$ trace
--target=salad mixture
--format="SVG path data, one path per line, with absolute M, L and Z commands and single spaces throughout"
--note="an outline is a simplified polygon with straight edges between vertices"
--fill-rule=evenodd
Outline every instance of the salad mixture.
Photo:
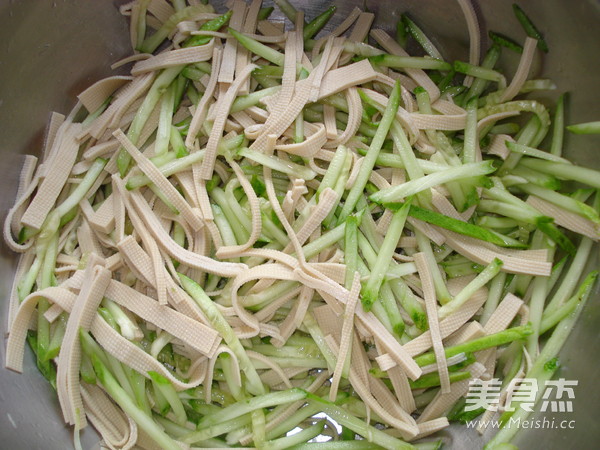
M 74 428 L 75 447 L 80 449 L 79 430 L 91 422 L 110 449 L 164 449 L 245 447 L 268 449 L 435 449 L 442 443 L 433 434 L 456 421 L 527 416 L 526 408 L 496 412 L 470 408 L 464 397 L 482 380 L 502 379 L 501 401 L 515 395 L 523 378 L 549 381 L 559 366 L 557 355 L 593 288 L 598 272 L 585 273 L 586 262 L 600 234 L 600 172 L 575 165 L 561 155 L 565 125 L 563 97 L 552 109 L 535 99 L 535 91 L 556 89 L 551 80 L 529 78 L 534 56 L 548 49 L 541 33 L 518 5 L 513 10 L 524 31 L 522 43 L 494 32 L 484 41 L 470 0 L 458 0 L 470 37 L 470 50 L 464 61 L 447 61 L 417 23 L 403 14 L 393 35 L 372 27 L 375 15 L 356 8 L 327 33 L 321 31 L 336 13 L 335 5 L 310 19 L 285 0 L 274 2 L 289 21 L 268 21 L 274 7 L 263 7 L 261 0 L 232 0 L 222 13 L 197 0 L 136 0 L 120 8 L 131 23 L 132 56 L 115 64 L 123 74 L 100 80 L 80 94 L 71 114 L 52 113 L 41 157 L 26 156 L 16 203 L 7 216 L 3 236 L 12 249 L 22 254 L 10 300 L 6 367 L 21 372 L 26 341 L 36 355 L 38 368 L 57 392 L 64 420 Z M 520 62 L 512 73 L 503 73 L 497 67 L 503 53 L 518 52 Z M 512 439 L 517 427 L 501 429 L 487 445 L 497 449 Z M 600 132 L 598 122 L 572 126 L 572 132 Z

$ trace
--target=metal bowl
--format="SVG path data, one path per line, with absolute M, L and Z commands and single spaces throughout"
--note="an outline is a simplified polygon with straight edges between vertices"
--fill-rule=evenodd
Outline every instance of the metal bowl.
M 4 0 L 0 5 L 0 85 L 0 184 L 4 193 L 0 198 L 2 219 L 14 200 L 23 154 L 39 152 L 46 121 L 50 111 L 67 113 L 75 103 L 77 93 L 97 80 L 110 74 L 110 64 L 130 53 L 127 19 L 118 13 L 119 1 L 56 0 L 52 1 Z M 596 0 L 529 0 L 522 5 L 546 36 L 550 52 L 537 62 L 537 75 L 552 78 L 558 86 L 558 93 L 568 91 L 567 123 L 599 119 L 600 90 L 597 83 L 600 66 L 600 2 Z M 600 310 L 597 306 L 600 296 L 597 288 L 560 356 L 562 367 L 557 376 L 578 381 L 573 412 L 539 415 L 539 419 L 575 420 L 575 429 L 521 429 L 515 442 L 520 448 L 596 448 L 600 432 L 595 419 L 600 392 L 595 383 L 600 375 L 600 363 L 595 353 L 600 344 Z M 64 425 L 55 394 L 36 369 L 31 352 L 27 352 L 24 373 L 19 375 L 0 368 L 0 448 L 61 450 L 72 446 L 71 430 Z M 468 54 L 468 36 L 464 20 L 457 3 L 447 0 L 336 0 L 338 21 L 356 5 L 376 13 L 376 25 L 392 32 L 401 13 L 408 11 L 434 41 L 448 59 L 466 59 Z M 512 14 L 510 0 L 475 0 L 481 23 L 484 49 L 488 28 L 519 39 L 526 37 Z M 600 137 L 571 135 L 566 137 L 565 154 L 580 165 L 600 168 L 600 159 L 597 155 Z M 454 426 L 442 434 L 450 449 L 480 449 L 485 441 L 472 430 Z M 2 298 L 8 298 L 17 259 L 3 244 L 0 253 L 0 290 Z M 309 18 L 331 3 L 325 0 L 294 0 L 294 4 L 304 9 Z M 83 448 L 99 448 L 99 437 L 89 428 L 83 432 Z M 7 302 L 0 308 L 2 337 L 6 331 Z M 516 61 L 505 60 L 508 75 L 512 73 Z M 0 360 L 5 358 L 4 345 L 0 345 Z M 222 11 L 223 0 L 214 5 Z M 275 19 L 284 20 L 276 12 Z

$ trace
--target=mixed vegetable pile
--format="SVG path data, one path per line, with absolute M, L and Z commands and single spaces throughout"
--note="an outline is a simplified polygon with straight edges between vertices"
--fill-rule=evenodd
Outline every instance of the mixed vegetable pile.
M 528 36 L 522 44 L 490 31 L 490 46 L 480 61 L 480 29 L 470 0 L 459 0 L 471 38 L 468 61 L 448 62 L 413 19 L 403 14 L 394 37 L 372 26 L 374 15 L 356 8 L 327 34 L 321 31 L 336 12 L 334 5 L 309 21 L 286 0 L 275 1 L 290 22 L 268 21 L 274 7 L 263 8 L 260 0 L 232 0 L 223 15 L 197 0 L 135 0 L 120 9 L 130 20 L 134 54 L 114 66 L 129 65 L 128 74 L 102 79 L 80 94 L 77 106 L 67 117 L 53 112 L 41 157 L 26 156 L 17 201 L 5 221 L 5 240 L 21 255 L 10 303 L 6 367 L 21 372 L 25 341 L 35 352 L 39 369 L 56 390 L 65 421 L 75 427 L 75 445 L 79 448 L 79 430 L 91 422 L 111 449 L 253 447 L 267 449 L 438 448 L 440 439 L 421 440 L 454 422 L 491 417 L 495 412 L 466 409 L 465 397 L 474 381 L 501 377 L 503 400 L 522 378 L 550 379 L 558 367 L 558 353 L 592 289 L 598 273 L 584 273 L 594 241 L 599 239 L 600 172 L 573 164 L 561 155 L 565 125 L 563 97 L 552 111 L 527 93 L 556 88 L 549 79 L 527 79 L 537 51 L 548 51 L 542 35 L 517 5 L 514 13 Z M 520 53 L 517 70 L 505 75 L 496 68 L 503 52 Z M 513 438 L 516 427 L 502 429 L 487 446 L 492 449 Z M 529 414 L 519 408 L 502 413 L 501 421 Z M 598 123 L 574 125 L 573 132 L 598 131 Z

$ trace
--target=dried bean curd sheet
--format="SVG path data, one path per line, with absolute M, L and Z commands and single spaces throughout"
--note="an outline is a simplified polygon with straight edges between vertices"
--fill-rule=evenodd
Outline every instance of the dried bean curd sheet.
M 438 448 L 442 441 L 428 436 L 456 421 L 493 418 L 493 411 L 469 410 L 464 401 L 472 382 L 501 377 L 503 400 L 520 377 L 548 380 L 558 368 L 557 355 L 592 290 L 597 272 L 583 273 L 594 242 L 599 239 L 599 173 L 562 158 L 564 115 L 562 96 L 552 117 L 547 106 L 524 94 L 557 88 L 550 80 L 528 79 L 534 55 L 548 49 L 542 35 L 520 7 L 514 12 L 528 36 L 522 44 L 491 31 L 492 46 L 481 56 L 480 28 L 470 0 L 458 0 L 471 39 L 466 61 L 448 61 L 414 20 L 403 14 L 394 36 L 373 27 L 374 15 L 356 8 L 329 33 L 321 31 L 336 13 L 334 6 L 309 19 L 286 0 L 274 2 L 289 20 L 284 24 L 267 20 L 273 9 L 257 1 L 231 0 L 223 13 L 200 1 L 138 0 L 120 7 L 131 23 L 132 56 L 113 65 L 129 72 L 98 81 L 78 96 L 79 102 L 69 116 L 52 113 L 41 157 L 26 156 L 15 204 L 5 220 L 4 238 L 21 257 L 10 298 L 6 367 L 22 372 L 25 341 L 33 348 L 39 369 L 57 392 L 63 419 L 74 428 L 75 448 L 80 448 L 79 431 L 91 422 L 109 449 L 247 447 L 269 449 Z M 521 54 L 515 73 L 501 73 L 496 67 L 503 51 Z M 516 427 L 501 429 L 488 445 L 491 449 L 511 440 Z M 598 132 L 598 121 L 568 127 L 575 133 Z M 501 414 L 502 421 L 527 415 L 522 409 Z M 581 189 L 564 189 L 562 181 L 579 181 Z

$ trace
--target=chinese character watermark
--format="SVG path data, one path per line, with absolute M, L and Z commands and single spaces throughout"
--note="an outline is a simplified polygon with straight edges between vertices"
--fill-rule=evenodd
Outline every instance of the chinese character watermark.
M 512 406 L 513 402 L 518 404 L 523 409 L 530 412 L 534 410 L 533 409 L 538 391 L 538 380 L 534 378 L 516 378 L 510 381 L 508 386 L 506 399 L 504 405 L 504 411 L 515 411 L 515 407 Z
M 498 378 L 493 378 L 489 380 L 482 380 L 478 379 L 470 381 L 470 390 L 466 397 L 465 411 L 472 411 L 483 408 L 484 410 L 498 411 L 499 407 L 502 382 Z
M 573 388 L 578 385 L 578 381 L 574 380 L 568 380 L 561 378 L 558 380 L 551 380 L 546 382 L 546 388 L 542 396 L 543 401 L 541 407 L 542 412 L 548 411 L 548 406 L 550 406 L 550 412 L 573 412 L 573 408 L 572 401 L 575 397 L 574 390 Z M 553 391 L 555 400 L 551 400 Z M 567 397 L 563 401 L 563 396 Z
M 471 380 L 469 391 L 466 397 L 465 411 L 474 411 L 480 409 L 491 411 L 514 411 L 518 408 L 532 412 L 537 399 L 542 398 L 540 410 L 544 412 L 573 412 L 573 400 L 575 396 L 574 388 L 578 385 L 578 381 L 561 378 L 557 380 L 547 380 L 543 386 L 539 386 L 538 380 L 534 378 L 514 378 L 503 390 L 501 379 L 493 378 L 488 380 Z

